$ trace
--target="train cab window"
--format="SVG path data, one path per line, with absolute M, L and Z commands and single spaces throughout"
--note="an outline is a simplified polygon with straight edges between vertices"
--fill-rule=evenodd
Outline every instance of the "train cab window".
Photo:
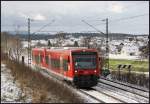
M 66 72 L 68 69 L 68 61 L 67 60 L 63 60 L 63 68 Z
M 47 56 L 45 58 L 47 66 L 49 63 L 49 57 Z

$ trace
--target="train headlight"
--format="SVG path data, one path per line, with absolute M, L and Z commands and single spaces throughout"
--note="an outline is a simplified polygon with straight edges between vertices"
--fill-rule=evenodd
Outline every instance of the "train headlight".
M 75 70 L 75 73 L 77 73 L 77 70 Z
M 98 71 L 94 70 L 95 73 Z

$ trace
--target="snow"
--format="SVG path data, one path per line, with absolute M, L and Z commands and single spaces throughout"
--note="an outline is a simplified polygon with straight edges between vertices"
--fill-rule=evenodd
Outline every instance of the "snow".
M 87 90 L 81 90 L 95 97 L 96 98 L 101 100 L 105 102 L 106 103 L 121 103 L 121 102 L 113 98 L 101 93 L 97 91 L 93 90 L 85 91 Z
M 110 53 L 112 54 L 109 54 L 110 58 L 115 59 L 125 59 L 134 60 L 138 59 L 138 60 L 140 59 L 139 54 L 140 54 L 139 47 L 144 45 L 146 41 L 147 43 L 149 39 L 145 38 L 145 41 L 141 41 L 144 39 L 144 36 L 142 40 L 141 38 L 137 43 L 135 40 L 129 41 L 129 39 L 119 40 L 113 40 L 109 41 Z M 81 36 L 77 38 L 73 36 L 68 36 L 68 39 L 64 39 L 66 40 L 62 43 L 62 46 L 69 45 L 73 45 L 75 40 L 76 41 L 77 41 L 80 46 L 82 42 L 82 39 L 85 37 Z M 106 46 L 105 42 L 105 38 L 98 37 L 94 37 L 90 43 L 91 44 L 96 43 L 103 46 L 101 48 L 104 52 L 106 48 L 105 44 Z M 43 44 L 47 45 L 48 41 L 46 40 L 31 40 L 31 46 L 36 46 L 39 41 L 42 45 Z M 121 43 L 125 45 L 121 46 L 123 47 L 121 51 L 121 54 L 118 53 L 117 46 L 119 46 Z M 28 43 L 27 41 L 23 41 L 22 43 L 24 48 L 27 48 L 28 47 Z M 56 38 L 52 39 L 48 39 L 52 44 L 57 42 L 56 41 L 57 39 Z M 135 55 L 134 56 L 130 56 L 131 53 Z
M 11 74 L 11 73 L 10 69 L 6 68 L 6 65 L 2 63 L 1 64 L 1 103 L 7 102 L 16 103 L 22 103 L 23 101 L 21 99 L 21 95 L 25 93 L 22 93 L 21 89 L 18 87 L 18 83 L 14 80 L 14 78 Z M 30 97 L 29 99 L 25 99 L 28 100 L 25 102 L 31 102 L 31 101 Z
M 137 101 L 130 99 L 128 98 L 130 97 L 124 96 L 123 97 L 124 94 L 123 93 L 119 94 L 117 91 L 111 90 L 105 87 L 102 88 L 102 86 L 98 87 L 99 86 L 94 87 L 99 91 L 103 91 L 102 92 L 110 95 L 116 98 L 118 98 L 125 102 L 135 103 L 139 103 Z M 122 94 L 122 95 L 121 96 L 121 94 Z
M 115 54 L 117 55 L 113 54 L 109 54 L 109 58 L 112 59 L 121 59 L 132 60 L 136 60 L 140 58 L 137 56 L 130 56 L 123 54 Z
M 106 87 L 108 91 L 110 89 L 111 90 L 110 93 L 113 91 L 115 91 L 117 93 L 118 92 L 124 95 L 124 96 L 128 96 L 129 100 L 131 97 L 132 99 L 136 99 L 136 101 L 144 103 L 142 102 L 148 102 L 149 100 L 145 98 L 138 95 L 132 94 L 135 93 L 137 93 L 141 95 L 146 96 L 147 96 L 148 98 L 149 94 L 150 93 L 141 91 L 125 86 L 115 83 L 111 82 L 101 79 L 99 80 L 102 82 L 107 83 L 114 86 L 116 86 L 114 87 L 111 86 L 106 85 L 102 83 L 97 84 L 101 87 L 104 86 L 105 89 Z M 125 91 L 117 88 L 114 88 L 117 87 L 128 90 L 129 91 L 131 92 L 129 92 Z M 140 100 L 140 101 L 137 100 L 141 99 Z M 124 98 L 119 98 L 122 99 Z M 133 93 L 131 93 L 132 91 Z
M 92 98 L 91 97 L 84 94 L 77 90 L 76 92 L 84 99 L 85 103 L 100 103 L 98 101 Z

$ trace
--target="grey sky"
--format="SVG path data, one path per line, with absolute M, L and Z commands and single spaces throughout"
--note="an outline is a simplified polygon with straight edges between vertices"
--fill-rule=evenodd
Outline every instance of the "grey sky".
M 1 4 L 1 22 L 2 20 L 1 27 L 2 31 L 5 30 L 13 30 L 16 28 L 15 25 L 20 25 L 20 30 L 27 30 L 27 18 L 29 17 L 35 19 L 35 21 L 31 22 L 31 31 L 33 32 L 37 30 L 43 26 L 44 25 L 51 22 L 54 18 L 55 22 L 54 23 L 42 30 L 45 31 L 56 31 L 73 32 L 94 31 L 96 31 L 95 30 L 84 23 L 80 20 L 85 20 L 100 30 L 104 32 L 105 32 L 105 25 L 103 21 L 95 21 L 93 20 L 109 18 L 109 21 L 122 18 L 134 16 L 149 13 L 149 2 L 147 1 L 2 1 Z M 118 32 L 136 34 L 149 33 L 149 15 L 145 15 L 137 18 L 125 20 L 123 20 L 116 22 L 109 22 L 109 32 Z

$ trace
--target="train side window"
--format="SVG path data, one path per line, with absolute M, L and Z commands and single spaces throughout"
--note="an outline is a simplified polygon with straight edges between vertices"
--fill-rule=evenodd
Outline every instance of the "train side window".
M 42 62 L 42 55 L 40 55 L 40 62 Z
M 32 55 L 32 61 L 35 61 L 33 52 Z
M 45 58 L 47 66 L 49 63 L 49 57 L 47 56 Z
M 47 58 L 49 59 L 48 62 L 49 67 L 51 67 L 52 63 L 51 62 L 51 57 Z
M 34 55 L 32 53 L 32 61 L 34 61 Z
M 38 65 L 39 61 L 39 56 L 35 55 L 35 61 Z
M 51 59 L 51 63 L 52 67 L 56 68 L 60 68 L 60 60 L 56 59 Z
M 56 68 L 60 68 L 60 60 L 56 59 Z
M 66 72 L 68 69 L 68 61 L 63 59 L 63 68 Z
M 52 58 L 51 61 L 51 66 L 54 67 L 54 63 Z

